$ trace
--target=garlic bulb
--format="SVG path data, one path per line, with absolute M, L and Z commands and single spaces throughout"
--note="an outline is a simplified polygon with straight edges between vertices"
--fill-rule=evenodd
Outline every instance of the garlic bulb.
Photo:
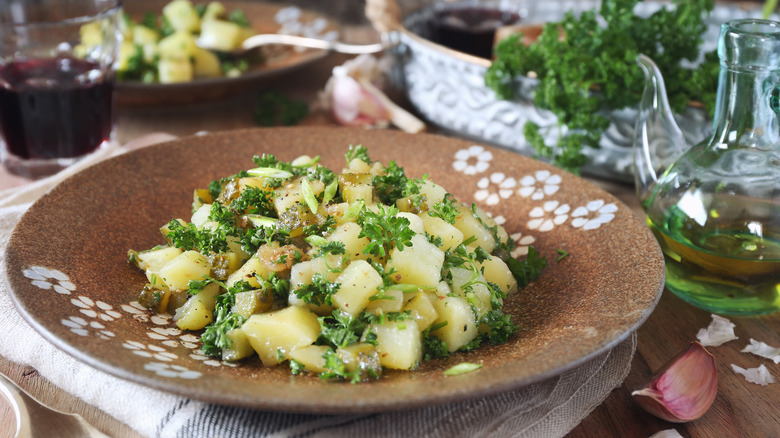
M 693 342 L 688 350 L 678 355 L 666 364 L 651 380 L 644 388 L 637 390 L 632 393 L 638 403 L 648 412 L 658 417 L 671 422 L 685 422 L 694 420 L 702 416 L 711 407 L 717 392 L 717 372 L 714 358 L 699 342 Z

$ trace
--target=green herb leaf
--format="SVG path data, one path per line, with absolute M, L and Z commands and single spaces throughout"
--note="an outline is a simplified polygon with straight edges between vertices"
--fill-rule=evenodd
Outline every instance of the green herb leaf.
M 275 91 L 266 91 L 260 95 L 253 111 L 253 118 L 256 125 L 263 126 L 289 126 L 296 125 L 309 115 L 309 107 L 305 102 L 292 99 Z
M 464 374 L 472 372 L 482 367 L 482 364 L 477 364 L 473 363 L 463 362 L 452 367 L 444 371 L 443 370 L 443 374 L 447 376 L 455 376 Z
M 358 218 L 357 222 L 362 228 L 358 237 L 367 237 L 370 242 L 364 249 L 364 253 L 373 255 L 377 257 L 383 258 L 387 256 L 392 248 L 396 248 L 401 251 L 408 246 L 412 246 L 411 238 L 416 234 L 410 227 L 410 223 L 408 219 L 404 217 L 396 216 L 399 211 L 394 207 L 386 207 L 378 204 L 378 214 L 366 209 L 362 210 Z

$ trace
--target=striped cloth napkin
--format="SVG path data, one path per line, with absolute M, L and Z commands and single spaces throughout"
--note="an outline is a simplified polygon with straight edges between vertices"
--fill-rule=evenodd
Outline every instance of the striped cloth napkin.
M 352 415 L 290 414 L 216 405 L 181 397 L 122 380 L 77 361 L 41 337 L 17 312 L 9 297 L 6 281 L 0 281 L 0 354 L 4 359 L 35 368 L 41 375 L 63 390 L 102 410 L 146 437 L 215 437 L 228 438 L 251 437 L 350 437 L 419 436 L 448 438 L 457 437 L 563 437 L 605 399 L 612 390 L 620 385 L 628 373 L 636 346 L 635 334 L 612 350 L 576 368 L 551 379 L 516 390 L 468 401 L 407 411 Z M 0 277 L 6 278 L 5 253 L 8 239 L 16 223 L 33 202 L 64 178 L 100 160 L 122 152 L 128 148 L 109 147 L 96 153 L 57 175 L 19 187 L 0 192 Z M 156 135 L 134 142 L 136 146 L 171 139 L 166 135 Z

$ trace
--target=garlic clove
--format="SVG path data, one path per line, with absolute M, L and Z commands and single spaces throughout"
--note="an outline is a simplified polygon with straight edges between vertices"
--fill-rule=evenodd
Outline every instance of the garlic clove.
M 349 126 L 359 126 L 385 128 L 391 123 L 406 132 L 417 133 L 425 130 L 425 124 L 419 119 L 395 103 L 382 91 L 381 86 L 385 68 L 382 66 L 382 62 L 371 56 L 366 54 L 353 59 L 340 66 L 334 67 L 331 77 L 328 81 L 320 98 L 320 106 L 326 109 L 330 109 L 334 117 L 339 124 Z
M 646 411 L 664 420 L 681 423 L 698 419 L 709 409 L 715 398 L 717 391 L 717 372 L 714 358 L 699 342 L 693 342 L 689 348 L 668 362 L 651 380 L 644 388 L 631 392 L 635 399 Z

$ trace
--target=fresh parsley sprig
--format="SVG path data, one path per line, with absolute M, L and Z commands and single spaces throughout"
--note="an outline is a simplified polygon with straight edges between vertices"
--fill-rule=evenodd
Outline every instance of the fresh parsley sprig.
M 692 101 L 702 102 L 712 115 L 719 71 L 717 58 L 713 53 L 705 54 L 703 63 L 696 68 L 690 68 L 689 64 L 697 62 L 706 26 L 703 19 L 713 10 L 714 0 L 673 0 L 671 8 L 664 7 L 647 17 L 635 15 L 634 10 L 639 0 L 604 0 L 599 10 L 588 10 L 579 15 L 569 12 L 559 21 L 547 23 L 537 41 L 527 46 L 522 43 L 521 36 L 515 35 L 500 41 L 495 50 L 495 59 L 485 75 L 485 84 L 494 90 L 499 98 L 512 99 L 517 88 L 515 78 L 533 71 L 540 80 L 533 97 L 535 104 L 554 113 L 558 118 L 559 132 L 566 126 L 568 134 L 559 137 L 556 145 L 546 143 L 538 125 L 528 122 L 524 128 L 524 136 L 538 156 L 549 159 L 560 167 L 577 173 L 587 160 L 582 151 L 583 144 L 597 149 L 600 139 L 610 122 L 604 115 L 608 111 L 634 106 L 638 103 L 645 82 L 643 74 L 634 61 L 640 53 L 651 57 L 663 71 L 671 106 L 679 113 Z
M 416 234 L 410 227 L 410 223 L 408 219 L 397 215 L 400 211 L 393 206 L 387 207 L 380 204 L 377 206 L 378 212 L 376 213 L 368 209 L 363 209 L 360 213 L 356 221 L 361 227 L 361 231 L 358 237 L 367 237 L 370 242 L 364 249 L 364 253 L 368 254 L 381 258 L 385 258 L 389 253 L 391 249 L 396 248 L 401 252 L 406 247 L 412 246 L 411 238 Z

